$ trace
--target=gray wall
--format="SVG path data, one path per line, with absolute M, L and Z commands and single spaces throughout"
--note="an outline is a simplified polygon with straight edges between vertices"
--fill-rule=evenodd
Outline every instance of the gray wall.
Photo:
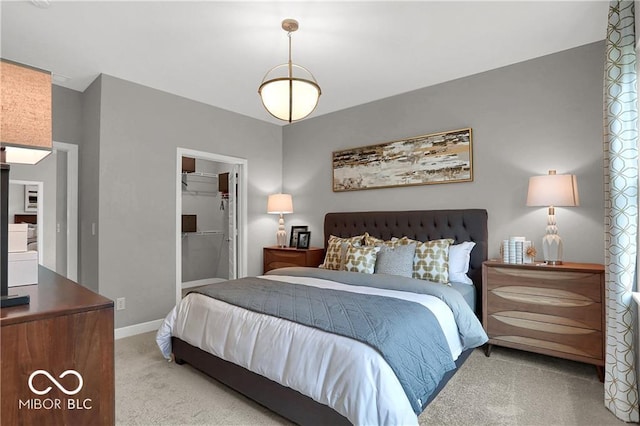
M 322 246 L 322 224 L 324 214 L 329 211 L 385 210 L 462 208 L 486 208 L 489 214 L 489 257 L 498 257 L 499 241 L 511 235 L 527 236 L 540 249 L 546 223 L 546 209 L 525 206 L 528 177 L 546 173 L 550 169 L 577 175 L 581 200 L 581 207 L 555 209 L 560 233 L 565 245 L 565 260 L 602 263 L 604 250 L 603 227 L 602 89 L 604 43 L 600 42 L 381 100 L 286 126 L 283 131 L 283 183 L 285 191 L 293 193 L 295 213 L 286 217 L 287 225 L 309 224 L 312 234 L 312 244 Z M 465 127 L 473 128 L 473 154 L 474 182 L 457 183 L 336 193 L 332 192 L 331 156 L 332 151 Z
M 116 328 L 163 318 L 175 304 L 176 286 L 176 175 L 177 147 L 248 159 L 248 199 L 249 235 L 248 274 L 253 275 L 260 273 L 262 247 L 270 243 L 276 224 L 266 213 L 267 194 L 279 191 L 282 180 L 282 129 L 278 126 L 112 77 L 103 74 L 100 81 L 99 204 L 99 292 L 112 299 L 126 297 L 126 310 L 116 312 Z M 82 220 L 94 220 L 82 215 Z
M 82 110 L 84 93 L 54 85 L 52 87 L 52 124 L 53 140 L 57 142 L 64 142 L 79 145 L 83 139 L 82 135 L 83 131 L 83 115 Z

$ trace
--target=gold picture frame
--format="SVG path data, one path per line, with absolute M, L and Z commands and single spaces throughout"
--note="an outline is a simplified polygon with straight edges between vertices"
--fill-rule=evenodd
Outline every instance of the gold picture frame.
M 367 146 L 337 151 L 332 153 L 333 177 L 333 191 L 337 192 L 394 187 L 473 181 L 472 140 L 472 128 L 461 129 L 424 135 Z

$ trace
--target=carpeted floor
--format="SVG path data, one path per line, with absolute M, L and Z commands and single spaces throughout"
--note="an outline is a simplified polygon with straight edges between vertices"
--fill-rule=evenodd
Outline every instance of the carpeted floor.
M 598 381 L 594 367 L 587 365 L 524 352 L 495 347 L 490 358 L 485 357 L 481 350 L 476 350 L 444 389 L 419 417 L 420 425 L 623 425 L 603 406 L 603 385 Z M 116 341 L 115 357 L 116 385 L 116 421 L 118 425 L 175 425 L 198 424 L 225 425 L 259 425 L 290 424 L 285 420 L 186 365 L 180 366 L 163 359 L 155 344 L 155 333 L 146 333 Z

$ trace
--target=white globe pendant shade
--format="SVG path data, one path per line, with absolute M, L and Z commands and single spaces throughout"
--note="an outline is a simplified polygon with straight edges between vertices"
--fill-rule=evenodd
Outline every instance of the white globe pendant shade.
M 291 33 L 298 29 L 298 22 L 292 19 L 285 19 L 282 23 L 282 28 L 288 33 L 289 41 L 289 63 L 279 65 L 268 71 L 259 87 L 258 92 L 264 107 L 271 115 L 278 119 L 291 122 L 305 118 L 315 110 L 321 93 L 321 89 L 310 71 L 304 67 L 292 63 L 291 56 Z
M 271 70 L 267 75 L 258 90 L 264 107 L 269 113 L 278 119 L 291 122 L 305 118 L 315 110 L 321 93 L 321 89 L 315 81 L 310 73 L 303 67 L 292 64 L 292 68 L 302 71 L 308 74 L 311 79 L 291 76 L 267 78 L 275 74 L 279 68 L 288 68 L 288 64 L 282 64 Z

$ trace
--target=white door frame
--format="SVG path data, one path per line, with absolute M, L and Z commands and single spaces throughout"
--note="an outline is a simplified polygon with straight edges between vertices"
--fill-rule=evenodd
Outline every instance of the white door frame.
M 78 166 L 78 145 L 53 141 L 53 148 L 59 151 L 67 152 L 67 204 L 66 208 L 67 230 L 67 278 L 77 282 L 78 270 Z
M 176 293 L 176 304 L 178 304 L 182 298 L 182 238 L 181 234 L 182 202 L 182 157 L 184 156 L 217 162 L 239 165 L 238 180 L 239 193 L 237 198 L 238 228 L 237 242 L 238 246 L 237 271 L 238 278 L 247 276 L 248 241 L 247 240 L 248 212 L 247 206 L 248 200 L 248 162 L 246 159 L 200 151 L 178 147 L 176 158 L 176 187 L 176 220 L 175 224 L 176 228 L 176 275 L 175 279 Z

